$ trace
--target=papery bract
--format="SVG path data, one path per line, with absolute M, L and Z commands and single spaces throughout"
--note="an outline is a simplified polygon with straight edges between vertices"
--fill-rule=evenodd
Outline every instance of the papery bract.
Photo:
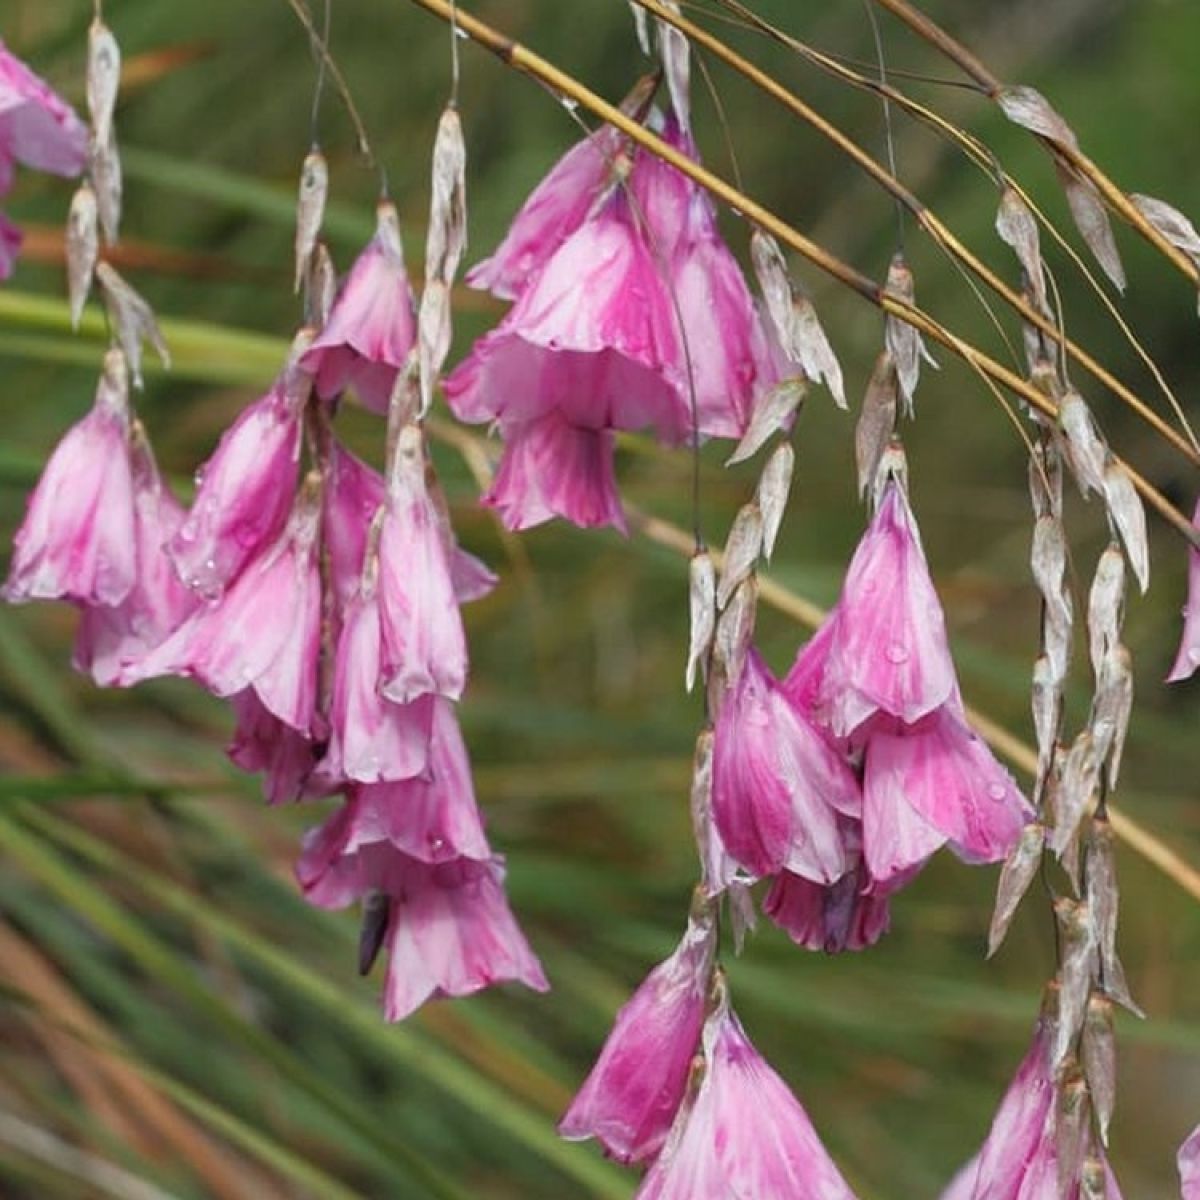
M 726 696 L 716 724 L 713 769 L 713 817 L 727 851 L 749 872 L 759 878 L 787 869 L 821 884 L 831 884 L 845 873 L 847 865 L 838 825 L 838 813 L 854 816 L 861 812 L 861 797 L 856 779 L 840 757 L 792 706 L 755 650 L 751 650 L 739 677 Z
M 162 674 L 178 674 L 195 678 L 216 695 L 227 698 L 251 686 L 265 707 L 283 723 L 304 734 L 312 728 L 315 712 L 321 614 L 321 591 L 317 559 L 319 500 L 307 487 L 298 499 L 283 535 L 246 567 L 219 600 L 197 610 L 170 638 L 127 673 L 126 683 Z
M 171 540 L 167 548 L 184 583 L 208 599 L 215 599 L 246 565 L 279 537 L 291 510 L 298 481 L 301 432 L 300 399 L 292 367 L 287 369 L 267 394 L 246 408 L 221 438 L 212 456 L 198 473 L 199 486 L 188 516 Z
M 427 694 L 405 705 L 390 701 L 381 694 L 382 651 L 378 595 L 371 589 L 361 591 L 347 607 L 337 648 L 332 701 L 330 746 L 322 769 L 347 779 L 365 783 L 391 782 L 421 775 L 427 768 L 435 697 Z
M 1200 665 L 1200 551 L 1193 547 L 1188 548 L 1188 593 L 1184 613 L 1184 624 L 1178 653 L 1168 678 L 1168 682 L 1176 682 L 1191 677 Z M 1200 500 L 1198 500 L 1192 522 L 1196 529 L 1200 530 Z
M 507 529 L 517 531 L 530 528 L 558 516 L 586 529 L 610 524 L 623 533 L 628 531 L 614 475 L 614 433 L 570 425 L 559 412 L 550 412 L 540 418 L 506 429 L 504 454 L 491 486 L 481 502 L 497 511 Z
M 598 1138 L 609 1155 L 624 1163 L 648 1160 L 660 1151 L 684 1098 L 691 1062 L 699 1044 L 715 951 L 715 930 L 711 913 L 704 912 L 691 919 L 683 939 L 670 957 L 654 968 L 619 1012 L 597 1061 L 559 1125 L 559 1132 L 568 1139 Z
M 381 691 L 387 699 L 404 704 L 429 693 L 459 699 L 467 676 L 466 638 L 452 580 L 450 559 L 439 516 L 426 488 L 424 440 L 419 426 L 412 424 L 399 431 L 387 502 L 378 544 L 378 606 L 381 635 Z
M 100 687 L 117 684 L 126 670 L 163 642 L 195 610 L 197 598 L 180 583 L 163 547 L 184 520 L 184 510 L 163 483 L 149 445 L 139 427 L 133 430 L 131 453 L 136 561 L 136 575 L 133 587 L 123 601 L 116 606 L 85 605 L 75 646 L 74 665 L 89 674 Z
M 1010 776 L 997 762 L 981 739 L 970 730 L 955 704 L 948 704 L 915 726 L 900 733 L 877 731 L 869 738 L 865 753 L 863 820 L 864 853 L 873 878 L 881 884 L 923 860 L 945 840 L 964 861 L 975 863 L 994 862 L 1006 858 L 1034 813 Z
M 339 292 L 324 328 L 301 359 L 301 366 L 313 376 L 315 388 L 322 399 L 331 400 L 350 387 L 367 408 L 385 414 L 392 391 L 416 344 L 416 323 L 414 299 L 404 265 L 398 215 L 393 204 L 385 200 L 379 204 L 376 233 L 356 261 Z
M 104 370 L 91 411 L 64 436 L 51 456 L 29 501 L 25 518 L 15 537 L 13 556 L 3 595 L 10 603 L 42 599 L 69 599 L 85 605 L 121 605 L 133 588 L 138 574 L 126 367 L 121 351 L 113 350 L 106 355 Z
M 854 1195 L 821 1143 L 807 1115 L 785 1083 L 756 1052 L 725 1002 L 708 1018 L 703 1035 L 705 1070 L 694 1103 L 680 1115 L 680 1122 L 637 1193 L 637 1200 L 734 1200 L 855 1200 Z
M 818 703 L 835 735 L 845 737 L 878 712 L 911 724 L 948 701 L 956 685 L 941 606 L 932 583 L 908 502 L 898 482 L 888 482 L 877 512 L 851 560 L 836 609 L 827 620 L 837 622 L 829 634 Z
M 88 142 L 88 130 L 71 107 L 39 77 L 9 51 L 0 40 L 0 157 L 15 159 L 35 169 L 70 177 L 78 175 L 85 165 Z

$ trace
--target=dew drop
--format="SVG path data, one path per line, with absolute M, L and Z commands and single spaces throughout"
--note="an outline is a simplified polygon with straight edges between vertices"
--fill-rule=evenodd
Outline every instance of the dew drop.
M 895 665 L 899 665 L 908 661 L 909 657 L 908 651 L 900 642 L 893 642 L 886 648 L 885 655 L 889 662 Z
M 1005 786 L 998 782 L 993 782 L 987 786 L 987 792 L 990 798 L 995 801 L 1000 801 L 1004 799 L 1006 792 Z

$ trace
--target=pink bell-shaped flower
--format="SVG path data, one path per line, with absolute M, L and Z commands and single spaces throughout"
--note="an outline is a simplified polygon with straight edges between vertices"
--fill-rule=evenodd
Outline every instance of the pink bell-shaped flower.
M 559 1134 L 573 1141 L 595 1136 L 613 1158 L 626 1163 L 650 1160 L 662 1148 L 684 1098 L 691 1064 L 699 1044 L 716 947 L 715 929 L 711 907 L 702 902 L 696 906 L 682 941 L 670 957 L 655 967 L 619 1012 L 600 1056 L 560 1123 Z
M 914 519 L 901 486 L 894 480 L 887 484 L 878 510 L 851 560 L 838 604 L 827 620 L 836 624 L 813 652 L 824 651 L 817 706 L 836 737 L 847 737 L 877 713 L 911 725 L 947 702 L 956 686 L 942 609 L 928 571 Z M 806 670 L 819 669 L 810 662 Z
M 207 599 L 215 599 L 246 565 L 277 539 L 292 509 L 299 475 L 302 405 L 308 382 L 289 364 L 266 395 L 246 408 L 222 437 L 209 461 L 197 472 L 198 489 L 190 511 L 167 547 L 183 582 Z
M 727 852 L 753 876 L 764 877 L 786 869 L 820 884 L 832 884 L 845 873 L 847 866 L 837 814 L 854 817 L 860 815 L 862 800 L 857 780 L 841 758 L 793 707 L 756 651 L 751 649 L 740 675 L 727 694 L 718 717 L 715 732 L 712 811 L 715 823 Z
M 763 903 L 763 912 L 798 945 L 812 950 L 833 953 L 862 950 L 876 943 L 890 927 L 890 914 L 887 896 L 873 893 L 871 878 L 861 857 L 861 824 L 851 819 L 842 817 L 839 824 L 848 865 L 847 872 L 830 885 L 819 884 L 789 871 L 779 873 Z
M 1181 640 L 1176 659 L 1167 678 L 1169 682 L 1177 682 L 1191 677 L 1200 665 L 1200 551 L 1189 546 L 1188 555 L 1188 594 L 1184 614 L 1184 622 Z M 1200 500 L 1198 500 L 1192 522 L 1195 528 L 1200 529 Z
M 561 245 L 496 329 L 478 342 L 469 357 L 445 380 L 444 389 L 452 410 L 461 420 L 477 423 L 498 419 L 506 426 L 520 425 L 558 409 L 570 424 L 591 429 L 653 429 L 663 441 L 676 445 L 687 440 L 690 424 L 681 368 L 682 358 L 676 316 L 660 271 L 623 193 L 616 191 L 601 210 Z
M 498 512 L 505 527 L 518 532 L 559 516 L 582 528 L 611 525 L 626 534 L 627 526 L 616 484 L 614 469 L 615 438 L 612 432 L 573 426 L 556 410 L 537 419 L 506 429 L 504 453 L 492 485 L 482 502 Z
M 896 876 L 923 862 L 945 840 L 960 858 L 969 863 L 989 863 L 1005 859 L 1034 815 L 1032 808 L 980 738 L 967 726 L 956 698 L 904 732 L 876 731 L 866 745 L 863 791 L 863 835 L 865 859 L 874 881 L 885 888 Z
M 193 677 L 217 696 L 230 697 L 250 686 L 267 710 L 292 729 L 307 734 L 314 722 L 321 618 L 321 590 L 317 560 L 320 511 L 316 479 L 301 491 L 283 535 L 246 567 L 218 601 L 198 609 L 171 637 L 126 674 L 129 683 L 165 673 Z
M 1052 1027 L 1051 1018 L 1044 1016 L 1038 1022 L 1032 1044 L 998 1108 L 989 1133 L 976 1159 L 959 1173 L 941 1200 L 1080 1200 L 1079 1177 L 1060 1179 L 1056 1100 L 1057 1089 L 1050 1063 Z M 1106 1182 L 1106 1200 L 1122 1200 L 1120 1189 L 1101 1150 L 1098 1154 Z
M 360 591 L 346 608 L 337 648 L 330 718 L 330 744 L 321 772 L 331 780 L 342 779 L 363 783 L 378 783 L 409 779 L 424 773 L 428 765 L 436 696 L 428 693 L 409 703 L 397 703 L 382 696 L 382 642 L 379 598 L 372 576 L 376 568 L 369 561 Z
M 391 955 L 383 992 L 386 1018 L 401 1021 L 433 996 L 466 996 L 498 982 L 519 981 L 540 992 L 549 987 L 537 959 L 520 930 L 505 898 L 503 863 L 498 857 L 483 861 L 463 857 L 432 865 L 403 853 L 387 840 L 363 842 L 356 825 L 365 818 L 353 801 L 308 835 L 296 872 L 307 899 L 319 907 L 340 908 L 369 895 L 383 893 L 388 909 L 384 942 Z
M 420 425 L 413 423 L 400 430 L 395 449 L 388 497 L 378 543 L 378 608 L 382 642 L 381 654 L 382 692 L 387 699 L 403 705 L 429 693 L 459 699 L 465 685 L 468 665 L 465 634 L 454 588 L 449 550 L 439 515 L 427 488 L 424 438 Z
M 1181 1184 L 1181 1200 L 1200 1200 L 1200 1126 L 1198 1126 L 1183 1143 L 1178 1152 L 1177 1161 Z
M 605 126 L 567 151 L 530 195 L 494 253 L 466 273 L 467 285 L 490 292 L 499 299 L 515 300 L 558 247 L 581 226 L 606 187 L 612 187 L 615 161 L 621 148 L 621 135 L 613 126 Z
M 236 721 L 233 737 L 227 749 L 228 756 L 233 763 L 247 772 L 263 774 L 263 793 L 269 804 L 277 805 L 329 794 L 340 789 L 341 780 L 322 786 L 316 770 L 324 749 L 323 740 L 292 728 L 267 709 L 251 687 L 230 697 Z
M 137 581 L 137 545 L 133 481 L 129 446 L 130 424 L 127 371 L 124 356 L 116 349 L 106 353 L 103 372 L 91 411 L 66 434 L 53 452 L 29 501 L 25 519 L 15 537 L 14 552 L 3 595 L 10 603 L 44 599 L 69 599 L 84 605 L 118 606 L 127 598 Z
M 377 231 L 353 266 L 339 292 L 324 328 L 301 359 L 302 368 L 311 374 L 320 398 L 331 401 L 348 388 L 353 388 L 361 402 L 375 413 L 386 414 L 391 393 L 401 370 L 405 367 L 416 341 L 415 303 L 405 268 L 398 215 L 394 205 L 384 199 L 377 208 Z
M 12 54 L 0 40 L 0 159 L 13 159 L 38 170 L 69 177 L 77 176 L 85 166 L 88 144 L 88 130 L 71 107 L 23 62 Z
M 161 479 L 150 445 L 136 421 L 130 434 L 136 559 L 137 565 L 135 583 L 123 601 L 115 606 L 88 605 L 84 607 L 73 659 L 77 669 L 89 673 L 99 686 L 116 686 L 124 673 L 176 630 L 197 606 L 197 598 L 180 583 L 163 547 L 184 520 L 184 511 Z
M 704 1070 L 693 1102 L 682 1110 L 668 1142 L 642 1183 L 636 1200 L 730 1200 L 734 1197 L 764 1200 L 855 1200 L 854 1194 L 824 1148 L 807 1115 L 785 1083 L 756 1052 L 723 995 L 706 1023 L 703 1035 Z

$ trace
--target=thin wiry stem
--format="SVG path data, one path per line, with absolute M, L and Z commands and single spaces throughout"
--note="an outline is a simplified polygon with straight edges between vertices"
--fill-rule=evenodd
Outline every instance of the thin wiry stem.
M 741 56 L 708 31 L 661 5 L 657 0 L 635 0 L 645 10 L 675 26 L 689 38 L 739 73 L 831 141 L 911 213 L 920 226 L 1027 322 L 1058 342 L 1060 334 L 1053 321 L 1031 304 L 969 249 L 946 225 L 891 173 L 838 127 L 832 124 L 779 82 Z M 1200 467 L 1200 450 L 1080 346 L 1068 340 L 1062 340 L 1062 349 L 1188 459 Z M 880 92 L 890 98 L 894 93 L 880 85 Z
M 1200 287 L 1200 268 L 1182 251 L 1163 236 L 1119 187 L 1086 155 L 1077 147 L 1037 135 L 1054 156 L 1063 160 L 1092 183 L 1110 208 L 1169 260 L 1193 285 Z M 1005 85 L 968 49 L 906 0 L 873 0 L 877 4 L 891 12 L 919 37 L 933 46 L 984 89 L 992 99 L 998 99 Z
M 599 117 L 697 183 L 717 198 L 884 312 L 896 317 L 947 349 L 1052 420 L 1058 419 L 1058 407 L 1029 381 L 999 363 L 915 305 L 884 291 L 877 283 L 795 229 L 764 206 L 673 147 L 556 66 L 460 8 L 457 21 L 468 36 L 510 66 Z M 1193 546 L 1200 549 L 1200 536 L 1188 518 L 1130 465 L 1113 456 L 1145 501 Z M 447 21 L 451 15 L 450 0 L 409 0 L 413 4 Z M 657 9 L 651 0 L 637 0 L 645 7 Z M 1185 441 L 1181 444 L 1190 458 L 1194 453 Z

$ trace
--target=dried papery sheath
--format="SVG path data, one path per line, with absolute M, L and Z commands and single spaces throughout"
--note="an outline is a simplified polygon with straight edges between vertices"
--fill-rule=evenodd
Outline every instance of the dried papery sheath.
M 1059 686 L 1066 677 L 1069 663 L 1073 620 L 1073 604 L 1067 581 L 1067 546 L 1063 525 L 1056 518 L 1045 516 L 1035 520 L 1031 553 L 1032 574 L 1045 603 L 1043 638 L 1045 654 L 1049 661 L 1052 678 Z
M 337 288 L 337 273 L 329 250 L 323 242 L 318 241 L 310 256 L 305 281 L 305 304 L 306 322 L 314 328 L 323 327 L 327 321 L 336 298 Z
M 1039 440 L 1034 443 L 1029 465 L 1028 478 L 1031 502 L 1035 517 L 1052 517 L 1061 521 L 1062 517 L 1063 492 L 1062 483 L 1063 474 L 1062 457 L 1055 441 Z
M 420 359 L 421 413 L 427 412 L 432 403 L 434 384 L 449 351 L 451 339 L 451 288 L 466 247 L 467 225 L 465 180 L 466 154 L 460 118 L 456 109 L 450 105 L 443 111 L 436 134 L 433 157 L 430 218 L 426 241 L 425 284 L 418 316 L 418 343 Z
M 880 462 L 889 445 L 896 425 L 897 409 L 897 376 L 894 361 L 886 349 L 878 357 L 867 387 L 855 433 L 855 446 L 859 494 L 864 497 L 872 487 L 877 476 Z
M 705 551 L 700 551 L 692 557 L 689 569 L 689 600 L 690 630 L 688 656 L 685 674 L 686 687 L 689 692 L 693 689 L 698 671 L 702 671 L 712 647 L 715 632 L 717 608 L 716 593 L 716 572 L 711 556 Z
M 1108 1132 L 1115 1106 L 1116 1088 L 1116 1053 L 1112 1001 L 1099 992 L 1093 992 L 1089 998 L 1081 1044 L 1081 1058 L 1091 1097 L 1102 1142 L 1107 1146 Z
M 304 159 L 299 180 L 295 240 L 295 267 L 294 290 L 298 293 L 308 275 L 324 215 L 328 191 L 328 168 L 325 156 L 315 147 Z
M 918 330 L 889 312 L 885 324 L 885 346 L 895 364 L 900 394 L 906 414 L 912 415 L 915 392 L 918 385 L 922 359 L 936 369 L 938 365 L 927 350 Z M 912 272 L 902 254 L 898 253 L 890 261 L 884 291 L 911 307 L 915 301 L 915 286 Z
M 1060 859 L 1064 857 L 1087 810 L 1099 781 L 1100 761 L 1092 734 L 1086 730 L 1077 735 L 1065 758 L 1060 785 L 1055 794 L 1054 817 L 1055 821 L 1048 840 L 1049 846 Z
M 639 46 L 643 54 L 649 57 L 651 53 L 650 37 L 647 12 L 634 0 L 628 0 L 634 22 L 636 34 Z
M 848 407 L 845 393 L 842 369 L 818 317 L 811 299 L 796 288 L 792 308 L 792 324 L 796 351 L 805 374 L 811 379 L 825 384 L 838 407 L 845 411 Z
M 141 366 L 143 341 L 148 341 L 154 349 L 164 367 L 170 368 L 170 354 L 152 309 L 142 296 L 125 281 L 109 263 L 101 262 L 96 267 L 95 275 L 102 288 L 106 306 L 118 340 L 129 364 L 130 375 L 134 386 L 140 389 L 143 385 Z
M 750 244 L 753 267 L 766 308 L 777 339 L 790 359 L 797 360 L 793 355 L 792 328 L 792 287 L 783 252 L 776 239 L 760 229 L 754 229 Z
M 786 508 L 792 483 L 795 460 L 795 452 L 789 443 L 783 443 L 774 450 L 763 469 L 756 492 L 756 501 L 762 513 L 763 523 L 763 555 L 769 562 Z
M 734 520 L 725 548 L 725 557 L 717 595 L 718 608 L 724 609 L 738 586 L 750 575 L 762 550 L 763 540 L 763 520 L 761 511 L 756 502 L 752 501 L 742 506 Z
M 87 88 L 88 111 L 92 116 L 92 127 L 99 141 L 107 141 L 112 135 L 113 110 L 117 102 L 117 91 L 121 83 L 121 51 L 111 29 L 98 16 L 88 29 Z
M 1075 1059 L 1070 1057 L 1062 1070 L 1057 1083 L 1055 1122 L 1055 1152 L 1059 1195 L 1068 1196 L 1072 1184 L 1077 1180 L 1088 1146 L 1090 1127 L 1090 1098 L 1086 1081 Z
M 1180 643 L 1174 664 L 1168 677 L 1168 682 L 1175 682 L 1189 678 L 1200 665 L 1200 550 L 1191 545 L 1188 550 L 1188 570 L 1187 601 L 1182 611 L 1184 620 Z M 1200 500 L 1193 513 L 1192 524 L 1194 529 L 1200 530 Z
M 1150 224 L 1170 243 L 1200 265 L 1200 235 L 1188 217 L 1168 203 L 1147 195 L 1130 193 L 1129 198 Z
M 1109 996 L 1139 1016 L 1144 1014 L 1131 997 L 1116 949 L 1116 940 L 1119 900 L 1113 835 L 1110 823 L 1097 815 L 1092 821 L 1087 840 L 1087 906 L 1097 948 L 1102 985 Z
M 1063 702 L 1062 677 L 1048 655 L 1043 654 L 1035 661 L 1031 692 L 1031 704 L 1038 751 L 1037 789 L 1039 793 L 1052 763 L 1056 744 L 1061 725 Z
M 694 753 L 690 800 L 690 810 L 701 870 L 701 887 L 706 897 L 717 897 L 742 876 L 737 863 L 728 853 L 713 818 L 712 808 L 713 758 L 715 736 L 712 728 L 705 728 L 698 736 Z
M 1000 874 L 995 905 L 988 935 L 988 957 L 994 955 L 1004 940 L 1021 900 L 1036 876 L 1041 863 L 1045 840 L 1045 828 L 1040 822 L 1031 822 L 1023 830 L 1019 839 L 1006 860 Z
M 111 245 L 117 242 L 121 215 L 123 186 L 121 163 L 115 140 L 111 139 L 100 141 L 93 134 L 89 148 L 89 175 L 95 191 L 100 225 L 106 242 Z
M 1062 397 L 1059 409 L 1059 424 L 1066 441 L 1067 461 L 1084 497 L 1093 492 L 1104 494 L 1108 450 L 1086 402 L 1078 392 L 1070 388 Z
M 660 54 L 673 108 L 682 128 L 686 131 L 690 129 L 690 47 L 685 35 L 666 21 L 658 20 L 657 25 Z M 679 5 L 676 0 L 662 0 L 663 7 L 679 16 Z
M 1093 671 L 1098 680 L 1102 674 L 1106 660 L 1119 644 L 1125 592 L 1125 560 L 1116 542 L 1111 542 L 1101 555 L 1089 595 L 1088 618 L 1089 649 Z
M 787 429 L 806 394 L 806 383 L 798 377 L 785 380 L 770 390 L 760 393 L 755 402 L 746 432 L 732 454 L 726 461 L 726 466 L 731 466 L 750 458 L 775 434 Z
M 95 192 L 86 180 L 76 192 L 71 203 L 66 228 L 66 256 L 69 304 L 72 328 L 77 330 L 90 289 L 99 251 L 98 211 Z
M 1110 461 L 1105 468 L 1103 492 L 1111 519 L 1120 535 L 1141 592 L 1145 594 L 1148 590 L 1150 577 L 1150 563 L 1145 512 L 1142 502 L 1127 472 L 1118 463 Z
M 718 620 L 714 644 L 715 658 L 722 668 L 725 685 L 730 686 L 734 685 L 741 673 L 753 636 L 757 604 L 757 581 L 752 573 L 741 582 Z
M 1110 790 L 1116 786 L 1133 704 L 1133 681 L 1132 660 L 1128 648 L 1117 644 L 1106 657 L 1098 680 L 1089 727 L 1096 742 L 1098 754 L 1107 761 L 1106 770 L 1107 785 Z
M 1035 307 L 1042 312 L 1047 312 L 1046 284 L 1040 251 L 1040 241 L 1036 218 L 1013 187 L 1006 185 L 1003 189 L 995 223 L 996 233 L 1015 253 L 1028 281 Z
M 1066 897 L 1059 897 L 1054 902 L 1055 915 L 1059 923 L 1062 951 L 1058 980 L 1060 985 L 1058 1021 L 1051 1051 L 1051 1065 L 1055 1070 L 1063 1063 L 1082 1028 L 1093 981 L 1098 963 L 1098 951 L 1094 922 L 1088 901 L 1076 901 Z

